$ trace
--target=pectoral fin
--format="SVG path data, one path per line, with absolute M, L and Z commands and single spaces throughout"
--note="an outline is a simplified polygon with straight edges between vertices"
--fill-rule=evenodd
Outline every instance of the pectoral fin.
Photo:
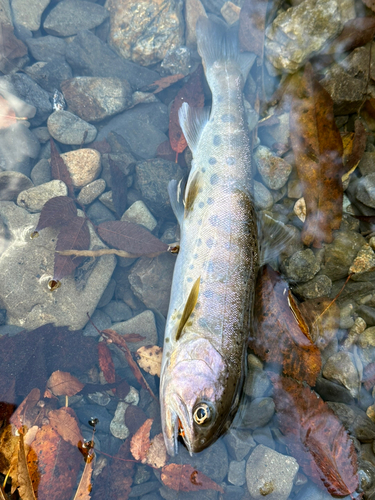
M 179 323 L 176 335 L 176 342 L 180 338 L 182 331 L 190 316 L 194 309 L 198 299 L 200 283 L 200 277 L 198 277 L 191 290 L 185 306 Z
M 175 180 L 171 180 L 168 185 L 168 190 L 171 206 L 174 213 L 181 227 L 183 221 L 184 215 L 184 207 L 183 200 L 186 183 L 186 179 L 183 178 L 179 181 Z

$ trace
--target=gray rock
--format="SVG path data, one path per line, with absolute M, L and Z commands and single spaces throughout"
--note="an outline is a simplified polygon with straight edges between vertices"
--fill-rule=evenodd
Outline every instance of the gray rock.
M 254 154 L 254 158 L 259 172 L 266 186 L 271 189 L 276 190 L 281 189 L 286 184 L 292 169 L 291 165 L 284 160 L 284 159 L 274 155 L 266 146 L 258 146 Z
M 113 322 L 120 322 L 129 320 L 133 315 L 131 310 L 129 306 L 123 302 L 117 301 L 111 301 L 103 309 L 106 314 L 110 317 Z
M 87 211 L 87 214 L 94 224 L 98 225 L 104 222 L 116 220 L 114 214 L 98 200 L 95 200 L 90 206 Z
M 53 61 L 57 59 L 64 59 L 65 57 L 67 43 L 59 37 L 49 36 L 50 35 L 37 38 L 30 38 L 25 41 L 32 55 L 37 61 L 41 61 L 48 62 Z
M 76 70 L 79 74 L 87 76 L 110 77 L 116 77 L 125 79 L 131 84 L 134 89 L 152 83 L 160 77 L 158 73 L 149 69 L 140 66 L 124 59 L 118 55 L 105 43 L 89 31 L 84 30 L 79 32 L 72 42 L 68 45 L 66 53 L 66 58 L 71 67 Z
M 158 337 L 154 314 L 151 310 L 147 310 L 127 321 L 113 324 L 112 328 L 120 334 L 137 333 L 147 338 L 142 341 L 129 343 L 129 348 L 133 353 L 139 348 L 145 345 L 157 345 L 158 341 Z
M 334 412 L 343 424 L 350 434 L 354 436 L 362 443 L 372 442 L 375 438 L 375 423 L 368 417 L 364 411 L 359 408 L 342 403 L 334 402 L 327 402 L 328 405 Z
M 258 427 L 262 427 L 269 423 L 273 416 L 275 412 L 275 407 L 274 402 L 272 398 L 267 397 L 265 398 L 257 398 L 250 402 L 240 406 L 241 418 L 241 427 L 247 428 L 254 429 Z
M 140 497 L 143 499 L 145 495 L 160 488 L 161 484 L 159 481 L 149 481 L 142 484 L 132 486 L 131 491 L 129 495 L 129 498 Z M 160 498 L 159 496 L 156 498 Z
M 33 134 L 34 134 L 41 144 L 43 144 L 50 140 L 50 135 L 47 127 L 38 127 L 31 130 Z
M 104 291 L 102 296 L 97 306 L 99 308 L 101 308 L 107 305 L 111 300 L 114 294 L 116 286 L 116 281 L 112 278 Z
M 116 212 L 113 202 L 112 191 L 106 191 L 106 192 L 101 195 L 100 194 L 99 200 L 103 205 L 111 211 L 114 212 Z
M 40 143 L 27 127 L 21 123 L 19 123 L 9 128 L 3 129 L 0 135 L 0 169 L 3 170 L 21 172 L 29 177 L 31 165 L 31 159 L 37 158 L 40 148 Z
M 15 201 L 17 197 L 20 192 L 33 187 L 33 184 L 29 178 L 21 173 L 14 171 L 4 171 L 0 173 L 0 201 Z
M 16 73 L 11 76 L 11 81 L 15 90 L 16 90 L 18 97 L 36 108 L 36 112 L 35 117 L 30 120 L 30 122 L 34 127 L 42 124 L 52 112 L 52 105 L 50 101 L 49 94 L 36 83 L 27 75 L 23 73 Z
M 170 253 L 163 253 L 154 258 L 141 257 L 132 268 L 129 276 L 129 280 L 133 293 L 144 303 L 147 308 L 159 310 L 166 318 L 168 310 L 171 285 L 175 261 L 175 256 Z
M 202 0 L 202 3 L 207 12 L 208 11 L 220 16 L 221 12 L 221 10 L 226 1 L 227 0 Z M 240 4 L 238 0 L 232 2 L 236 5 Z
M 72 71 L 69 65 L 65 61 L 64 59 L 57 59 L 47 62 L 37 62 L 31 66 L 25 67 L 25 72 L 38 84 L 45 90 L 52 93 L 55 89 L 59 89 L 62 81 L 72 78 Z
M 263 397 L 270 387 L 271 383 L 265 371 L 259 369 L 253 368 L 249 372 L 244 385 L 244 389 L 245 394 L 249 396 L 255 398 Z
M 151 160 L 145 161 L 137 164 L 136 169 L 137 181 L 144 200 L 149 209 L 158 217 L 173 217 L 173 215 L 168 194 L 168 187 L 169 181 L 173 179 L 180 180 L 183 176 L 183 171 L 176 163 L 158 158 Z
M 49 4 L 50 0 L 12 0 L 12 8 L 14 20 L 15 24 L 23 26 L 31 31 L 37 31 L 40 27 L 41 17 L 45 9 Z
M 189 48 L 185 47 L 175 47 L 167 51 L 161 64 L 161 68 L 168 74 L 181 74 L 188 75 L 191 71 L 192 64 L 191 57 L 191 52 Z
M 360 179 L 357 185 L 356 193 L 356 197 L 359 201 L 372 208 L 375 208 L 375 172 Z
M 101 310 L 95 310 L 94 314 L 91 317 L 92 322 L 96 325 L 97 329 L 89 321 L 83 330 L 83 334 L 86 336 L 91 336 L 95 337 L 99 336 L 99 332 L 96 330 L 103 330 L 109 328 L 111 328 L 112 322 L 110 317 Z
M 107 393 L 103 392 L 93 392 L 95 393 L 88 394 L 87 397 L 93 404 L 97 404 L 101 406 L 108 406 L 112 399 L 111 398 Z
M 115 78 L 93 77 L 77 77 L 66 81 L 60 86 L 70 110 L 84 120 L 89 122 L 94 121 L 98 121 L 123 111 L 132 105 L 132 93 L 130 84 L 124 79 Z
M 360 385 L 360 380 L 358 371 L 355 364 L 353 356 L 351 353 L 340 351 L 329 358 L 326 362 L 323 368 L 323 376 L 329 380 L 336 381 L 340 383 L 349 390 L 353 397 L 357 397 Z
M 324 491 L 320 488 L 311 482 L 308 482 L 304 488 L 299 492 L 298 496 L 299 500 L 332 500 L 332 497 L 328 492 Z
M 38 161 L 38 162 L 33 168 L 31 172 L 30 176 L 35 186 L 40 185 L 49 182 L 51 179 L 51 168 L 50 163 L 51 162 L 46 159 L 42 159 Z
M 126 210 L 121 218 L 122 221 L 128 221 L 133 223 L 140 224 L 147 228 L 150 232 L 154 230 L 157 224 L 157 221 L 150 212 L 147 207 L 143 202 L 144 201 L 139 200 L 134 203 Z
M 325 245 L 325 247 L 321 269 L 321 273 L 329 277 L 333 281 L 347 277 L 349 270 L 349 268 L 361 247 L 367 242 L 360 234 L 352 232 L 340 230 L 335 233 L 334 241 L 330 244 Z M 342 296 L 343 299 L 346 296 Z
M 54 253 L 56 242 L 56 230 L 48 228 L 42 230 L 38 238 L 31 239 L 30 234 L 34 231 L 39 217 L 35 214 L 30 214 L 25 210 L 17 206 L 12 202 L 0 202 L 0 214 L 7 226 L 12 238 L 11 244 L 7 252 L 0 257 L 0 273 L 2 277 L 0 284 L 0 302 L 7 311 L 7 317 L 8 323 L 33 329 L 51 322 L 57 326 L 68 326 L 74 330 L 83 328 L 88 321 L 87 313 L 92 314 L 111 277 L 116 261 L 113 255 L 103 256 L 99 258 L 91 274 L 88 278 L 86 287 L 82 290 L 77 290 L 76 283 L 73 275 L 67 276 L 61 280 L 61 287 L 52 293 L 46 285 L 53 275 L 54 259 Z M 91 248 L 95 245 L 102 244 L 93 231 L 90 230 Z M 14 287 L 15 282 L 22 283 L 22 286 Z
M 293 288 L 293 292 L 301 297 L 306 300 L 316 298 L 330 296 L 332 288 L 332 283 L 331 279 L 324 275 L 319 275 L 308 281 Z
M 75 115 L 67 111 L 59 110 L 51 114 L 48 119 L 47 124 L 49 132 L 54 139 L 64 144 L 75 145 L 79 145 L 83 142 L 86 144 L 91 142 L 95 139 L 97 132 L 96 128 L 92 125 L 86 122 Z
M 252 435 L 255 442 L 259 444 L 264 444 L 262 445 L 269 447 L 267 448 L 275 449 L 275 444 L 270 427 L 269 426 L 265 426 L 265 427 L 258 428 L 253 431 Z
M 75 411 L 78 417 L 79 421 L 87 427 L 90 428 L 88 423 L 91 418 L 98 418 L 99 422 L 96 427 L 98 432 L 110 433 L 110 425 L 112 418 L 111 414 L 109 413 L 107 409 L 98 405 L 83 405 L 85 406 L 75 408 Z
M 231 427 L 228 432 L 225 436 L 225 441 L 227 448 L 229 454 L 234 460 L 239 461 L 243 460 L 256 445 L 256 444 L 249 431 L 239 430 L 233 427 Z
M 369 327 L 374 326 L 375 326 L 375 308 L 364 305 L 362 305 L 358 307 L 356 311 L 358 315 L 362 318 Z
M 328 40 L 339 34 L 345 21 L 342 20 L 339 3 L 337 0 L 304 0 L 297 6 L 280 13 L 273 22 L 266 30 L 266 38 L 265 45 L 267 58 L 277 70 L 294 73 L 315 53 L 319 52 Z
M 0 95 L 5 98 L 16 113 L 17 116 L 27 117 L 29 119 L 33 118 L 36 114 L 36 110 L 35 106 L 28 104 L 24 100 L 17 97 L 17 91 L 12 84 L 10 79 L 7 77 L 0 77 Z
M 102 179 L 97 179 L 83 187 L 80 192 L 77 198 L 77 201 L 85 205 L 89 205 L 91 203 L 102 194 L 106 187 L 106 182 Z
M 128 428 L 125 423 L 125 414 L 126 410 L 129 406 L 129 404 L 123 401 L 119 401 L 116 409 L 115 414 L 110 424 L 110 431 L 113 436 L 119 439 L 125 439 L 128 437 L 130 432 Z
M 56 5 L 49 13 L 44 21 L 43 26 L 46 32 L 51 35 L 64 37 L 74 35 L 80 31 L 94 28 L 100 25 L 108 16 L 108 12 L 104 7 L 88 1 L 82 0 L 63 0 Z
M 68 196 L 68 190 L 66 184 L 59 180 L 53 180 L 48 183 L 33 187 L 19 193 L 16 204 L 30 212 L 40 212 L 46 202 L 52 198 L 59 196 Z
M 282 262 L 282 269 L 286 276 L 296 282 L 305 282 L 310 280 L 319 272 L 320 268 L 319 261 L 311 249 L 307 249 L 298 251 L 289 258 Z
M 257 181 L 254 181 L 254 202 L 256 207 L 261 210 L 270 210 L 274 204 L 274 200 L 272 195 L 268 189 L 262 184 Z
M 242 486 L 246 481 L 245 470 L 246 462 L 247 461 L 243 460 L 239 462 L 237 461 L 230 461 L 229 465 L 228 476 L 228 482 L 236 486 Z
M 367 175 L 375 173 L 375 152 L 364 152 L 360 161 L 358 165 L 358 168 L 362 176 L 367 176 Z
M 292 457 L 285 456 L 263 445 L 258 445 L 250 456 L 246 465 L 246 479 L 249 492 L 253 499 L 263 499 L 266 495 L 269 500 L 287 500 L 293 486 L 293 482 L 299 468 L 297 461 Z
M 320 376 L 319 376 L 316 382 L 314 389 L 322 398 L 324 401 L 328 401 L 351 404 L 354 403 L 354 399 L 348 390 L 340 384 L 335 383 Z

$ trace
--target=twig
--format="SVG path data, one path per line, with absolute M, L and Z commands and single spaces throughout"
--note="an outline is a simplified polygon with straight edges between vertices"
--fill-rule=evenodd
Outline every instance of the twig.
M 355 273 L 350 273 L 352 274 L 349 274 L 345 282 L 342 287 L 338 293 L 330 303 L 323 311 L 314 321 L 312 324 L 315 325 L 315 323 L 319 320 L 338 298 L 340 296 L 346 285 L 350 279 Z

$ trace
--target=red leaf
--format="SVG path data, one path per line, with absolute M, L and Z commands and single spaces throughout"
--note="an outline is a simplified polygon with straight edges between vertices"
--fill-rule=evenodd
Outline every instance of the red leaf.
M 125 423 L 128 428 L 131 435 L 135 434 L 140 427 L 144 424 L 147 419 L 147 417 L 143 410 L 138 406 L 133 405 L 129 405 L 125 412 Z
M 74 250 L 84 250 L 88 249 L 90 242 L 90 235 L 86 219 L 78 216 L 62 227 L 59 233 L 56 246 L 56 251 L 76 249 Z M 54 274 L 54 280 L 60 280 L 64 277 L 70 275 L 74 270 L 84 259 L 84 257 L 65 256 L 55 253 Z
M 63 181 L 66 185 L 68 189 L 68 194 L 74 199 L 74 189 L 71 177 L 67 167 L 63 159 L 58 152 L 54 142 L 52 138 L 50 139 L 51 151 L 51 170 L 52 178 Z
M 94 149 L 98 151 L 102 154 L 111 153 L 111 147 L 109 143 L 108 143 L 106 139 L 101 140 L 103 141 L 97 141 L 90 143 L 90 149 Z
M 167 465 L 162 468 L 161 479 L 164 484 L 170 488 L 177 491 L 183 491 L 187 492 L 192 491 L 205 490 L 209 489 L 218 491 L 224 493 L 222 487 L 200 472 L 189 465 L 182 465 L 174 463 Z
M 148 450 L 150 446 L 150 431 L 153 423 L 153 419 L 147 419 L 145 423 L 140 427 L 131 439 L 130 450 L 132 454 L 135 459 L 145 463 Z
M 135 256 L 158 254 L 167 251 L 168 246 L 150 233 L 147 229 L 140 225 L 125 221 L 110 221 L 102 223 L 98 227 L 98 234 L 105 242 L 120 250 L 124 250 Z
M 105 380 L 109 383 L 115 383 L 115 369 L 110 350 L 107 345 L 103 342 L 99 342 L 98 345 L 99 365 L 104 375 Z
M 112 194 L 112 198 L 116 213 L 119 218 L 121 218 L 126 208 L 127 200 L 127 179 L 125 175 L 121 170 L 115 161 L 114 161 L 109 157 L 110 172 L 111 178 Z
M 169 75 L 158 80 L 157 80 L 141 89 L 142 92 L 151 92 L 154 94 L 158 93 L 167 88 L 171 85 L 182 79 L 186 75 L 180 74 L 177 74 L 173 75 Z
M 14 28 L 10 24 L 6 24 L 0 23 L 0 71 L 6 73 L 13 69 L 15 65 L 10 61 L 17 59 L 26 55 L 28 51 L 24 43 L 20 40 L 14 35 Z
M 75 203 L 70 197 L 64 196 L 59 196 L 49 199 L 44 205 L 41 212 L 36 230 L 37 232 L 47 227 L 60 227 L 68 223 L 77 216 L 77 209 Z
M 286 437 L 287 445 L 292 455 L 296 458 L 304 473 L 323 489 L 327 489 L 330 494 L 336 496 L 346 496 L 354 492 L 358 488 L 357 459 L 354 445 L 343 425 L 326 403 L 311 389 L 288 378 L 273 374 L 270 375 L 274 388 L 274 398 L 280 430 Z
M 200 64 L 197 69 L 192 74 L 189 80 L 180 90 L 176 96 L 172 105 L 170 113 L 169 130 L 169 137 L 171 146 L 174 151 L 181 154 L 187 146 L 187 143 L 179 123 L 178 112 L 183 102 L 187 102 L 192 107 L 204 107 L 204 96 L 202 80 L 203 74 L 203 68 Z

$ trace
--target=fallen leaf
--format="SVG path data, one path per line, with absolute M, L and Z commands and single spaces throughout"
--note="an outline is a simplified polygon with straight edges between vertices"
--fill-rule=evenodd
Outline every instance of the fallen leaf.
M 37 403 L 39 402 L 40 398 L 40 390 L 34 387 L 18 407 L 14 414 L 11 417 L 10 421 L 16 429 L 22 428 L 24 426 L 28 428 L 33 426 L 40 410 L 40 407 L 37 407 Z
M 145 412 L 138 406 L 133 405 L 129 405 L 126 409 L 125 414 L 125 423 L 129 430 L 130 435 L 134 435 L 140 427 L 144 424 L 147 419 Z
M 320 53 L 324 54 L 341 54 L 362 46 L 373 40 L 375 33 L 375 19 L 372 17 L 357 17 L 346 22 L 340 35 L 328 44 L 326 49 Z
M 342 179 L 343 183 L 346 179 L 346 176 L 351 170 L 357 166 L 362 158 L 364 152 L 365 152 L 367 136 L 365 128 L 362 123 L 358 118 L 355 122 L 355 129 L 354 133 L 350 133 L 349 137 L 343 138 L 344 151 L 343 154 L 343 161 L 345 168 L 346 172 L 343 176 Z
M 131 439 L 130 450 L 132 454 L 135 459 L 140 461 L 145 464 L 148 450 L 150 446 L 150 432 L 153 421 L 153 419 L 147 419 L 145 423 L 140 427 Z
M 327 346 L 336 336 L 339 327 L 340 313 L 340 309 L 336 303 L 331 299 L 327 297 L 321 297 L 313 299 L 308 299 L 299 305 L 300 310 L 304 317 L 308 325 L 313 342 L 318 347 L 320 351 L 323 351 Z
M 130 342 L 130 343 L 134 342 L 134 343 L 142 341 L 146 339 L 147 338 L 139 334 L 135 334 L 131 333 L 133 334 L 124 334 L 122 335 L 126 342 Z
M 90 235 L 86 219 L 82 217 L 77 216 L 61 227 L 57 238 L 56 249 L 54 264 L 54 280 L 59 281 L 64 277 L 70 275 L 84 259 L 83 257 L 76 257 L 59 254 L 58 251 L 69 250 L 84 250 L 88 249 L 90 242 Z
M 143 346 L 136 351 L 136 358 L 139 365 L 144 370 L 148 373 L 152 375 L 156 375 L 160 377 L 161 366 L 162 356 L 162 349 L 158 346 Z
M 76 394 L 81 391 L 84 386 L 78 379 L 69 373 L 58 370 L 53 372 L 47 382 L 47 386 L 55 396 L 62 396 L 60 395 L 72 396 Z
M 130 367 L 133 373 L 137 380 L 143 388 L 147 390 L 156 401 L 157 399 L 149 385 L 143 376 L 137 364 L 134 360 L 124 338 L 115 331 L 110 329 L 105 330 L 101 331 L 102 336 L 108 341 L 115 343 L 122 351 L 124 353 L 126 360 Z
M 116 381 L 114 364 L 112 358 L 111 352 L 105 342 L 98 342 L 98 348 L 99 366 L 103 373 L 105 380 L 109 383 L 113 383 Z
M 77 447 L 72 445 L 67 442 L 49 425 L 45 425 L 39 430 L 33 443 L 32 448 L 36 454 L 38 462 L 40 474 L 40 480 L 38 490 L 38 500 L 70 500 L 73 493 L 73 488 L 75 488 L 81 461 L 81 455 Z
M 302 240 L 305 245 L 320 248 L 323 242 L 330 243 L 333 239 L 332 231 L 340 227 L 342 216 L 342 209 L 343 191 L 341 178 L 344 173 L 342 161 L 343 148 L 340 134 L 334 120 L 333 109 L 333 102 L 329 94 L 315 79 L 311 65 L 307 64 L 303 73 L 299 72 L 292 76 L 293 84 L 292 106 L 290 118 L 291 142 L 295 158 L 298 175 L 300 179 L 307 210 L 307 214 L 302 233 Z
M 135 256 L 159 254 L 167 251 L 168 247 L 169 246 L 151 234 L 152 233 L 142 226 L 126 221 L 109 221 L 103 223 L 98 226 L 98 234 L 105 242 L 114 247 L 121 250 L 124 250 Z
M 126 209 L 127 201 L 127 177 L 122 171 L 114 160 L 109 156 L 109 162 L 111 179 L 112 195 L 113 204 L 115 208 L 118 218 L 121 218 Z
M 187 143 L 179 123 L 178 112 L 183 102 L 187 102 L 192 107 L 199 108 L 204 106 L 203 77 L 203 68 L 201 64 L 191 75 L 188 82 L 180 89 L 174 100 L 170 111 L 169 126 L 169 138 L 172 149 L 177 153 L 182 153 L 187 146 Z
M 210 489 L 224 493 L 223 488 L 203 474 L 189 465 L 182 465 L 173 463 L 162 467 L 161 479 L 164 485 L 172 489 L 178 491 L 184 491 L 186 492 Z
M 66 165 L 63 159 L 60 155 L 58 151 L 52 138 L 50 140 L 51 154 L 51 158 L 50 162 L 51 166 L 51 172 L 52 178 L 63 181 L 66 185 L 68 189 L 68 193 L 70 197 L 75 198 L 74 193 L 74 188 L 72 180 L 70 174 Z
M 83 442 L 83 438 L 78 424 L 78 420 L 75 413 L 73 409 L 69 407 L 62 407 L 56 410 L 53 410 L 48 413 L 48 417 L 50 425 L 65 441 L 70 443 L 73 446 L 77 446 L 80 440 Z
M 352 494 L 358 488 L 357 459 L 354 445 L 343 425 L 326 403 L 311 389 L 291 379 L 273 374 L 270 376 L 274 389 L 274 398 L 280 430 L 285 435 L 288 448 L 308 477 L 324 490 L 327 489 L 332 496 L 344 496 Z
M 176 154 L 172 148 L 169 140 L 166 140 L 158 146 L 156 156 L 165 160 L 171 161 L 175 161 Z
M 58 228 L 71 222 L 77 215 L 77 209 L 75 203 L 70 197 L 64 196 L 59 196 L 49 199 L 44 205 L 40 214 L 38 224 L 35 231 L 39 231 L 47 227 L 53 227 Z
M 146 463 L 152 467 L 160 468 L 164 467 L 167 461 L 167 453 L 164 438 L 162 432 L 153 438 L 148 449 L 146 457 Z
M 10 24 L 0 23 L 0 71 L 6 74 L 7 73 L 13 70 L 16 64 L 15 63 L 17 59 L 26 55 L 28 51 L 26 45 L 14 35 L 14 28 Z
M 141 92 L 152 92 L 150 93 L 156 94 L 167 88 L 171 85 L 182 79 L 186 75 L 184 75 L 180 73 L 179 74 L 169 75 L 153 82 L 153 83 L 141 88 Z
M 22 432 L 20 432 L 19 437 L 18 463 L 17 466 L 17 474 L 18 490 L 22 500 L 36 500 L 28 468 L 26 458 L 30 447 L 24 445 L 24 437 Z
M 0 129 L 4 129 L 9 127 L 17 122 L 17 119 L 16 114 L 14 110 L 10 105 L 6 99 L 0 95 Z
M 375 384 L 375 362 L 369 364 L 364 368 L 363 377 L 362 381 L 366 390 L 369 391 L 372 389 Z
M 255 53 L 259 57 L 263 56 L 264 47 L 265 25 L 268 0 L 259 0 L 255 1 L 251 0 L 245 0 L 242 5 L 240 14 L 239 35 L 240 46 L 242 51 L 247 51 Z
M 300 381 L 305 381 L 313 387 L 321 369 L 321 358 L 319 350 L 312 342 L 307 325 L 292 296 L 289 291 L 287 283 L 268 265 L 262 267 L 259 273 L 256 286 L 256 292 L 257 299 L 254 311 L 254 326 L 249 345 L 260 358 L 265 361 L 282 365 L 284 373 Z
M 375 0 L 362 0 L 365 5 L 369 8 L 375 12 Z
M 90 500 L 91 496 L 91 492 L 92 486 L 91 481 L 94 463 L 93 460 L 86 461 L 84 470 L 82 475 L 75 495 L 73 500 Z
M 19 441 L 18 436 L 14 435 L 12 426 L 13 425 L 9 424 L 3 428 L 0 435 L 0 473 L 5 476 L 9 471 L 13 455 L 18 453 L 18 445 Z

